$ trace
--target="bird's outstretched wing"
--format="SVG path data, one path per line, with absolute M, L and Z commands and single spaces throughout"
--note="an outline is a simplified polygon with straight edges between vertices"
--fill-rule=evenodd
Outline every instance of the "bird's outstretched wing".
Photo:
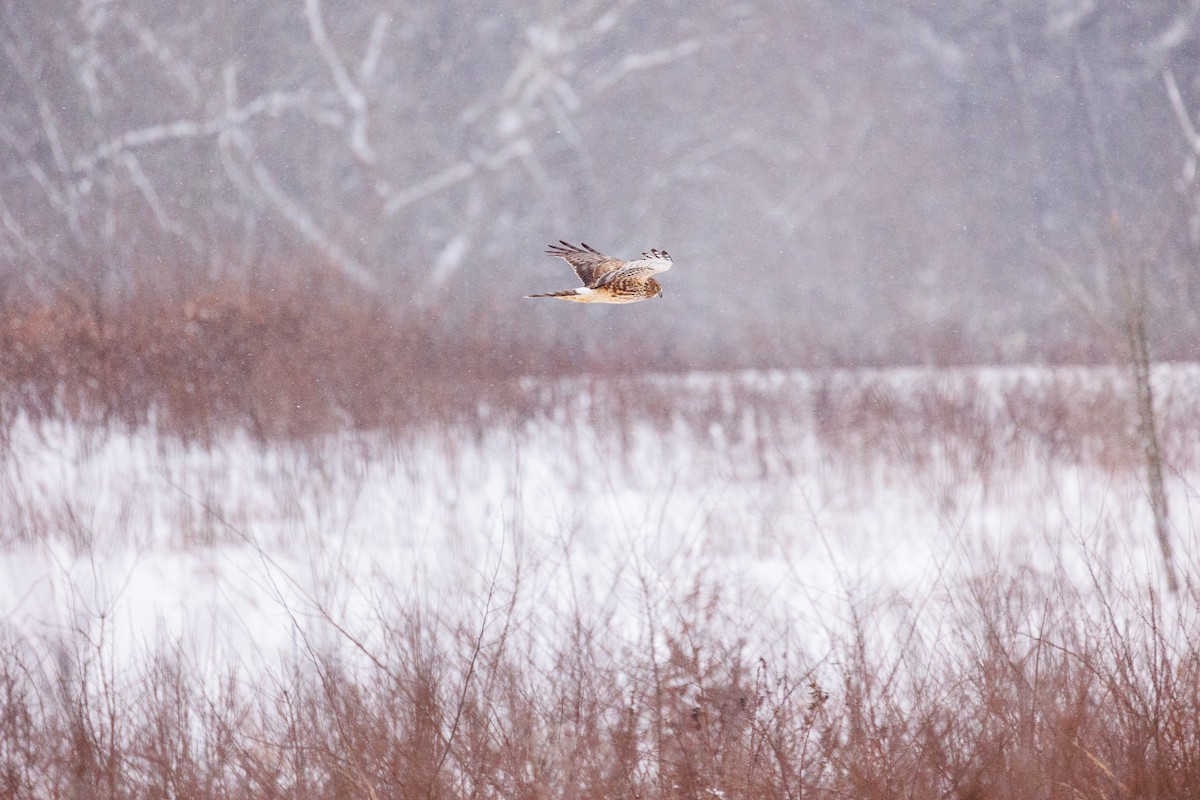
M 672 258 L 666 250 L 653 249 L 648 252 L 642 252 L 641 258 L 629 261 L 624 264 L 624 269 L 633 269 L 646 270 L 651 274 L 668 271 L 671 267 L 673 262 Z
M 593 287 L 599 283 L 601 279 L 625 266 L 627 262 L 603 254 L 585 244 L 578 247 L 560 239 L 560 244 L 548 245 L 546 252 L 549 255 L 563 258 L 571 265 L 585 286 Z

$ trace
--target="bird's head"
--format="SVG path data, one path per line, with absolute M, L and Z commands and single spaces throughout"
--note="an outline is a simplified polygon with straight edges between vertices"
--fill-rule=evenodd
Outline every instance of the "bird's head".
M 652 290 L 654 297 L 659 298 L 663 297 L 663 289 L 660 283 L 654 279 L 651 278 L 647 280 L 648 287 Z

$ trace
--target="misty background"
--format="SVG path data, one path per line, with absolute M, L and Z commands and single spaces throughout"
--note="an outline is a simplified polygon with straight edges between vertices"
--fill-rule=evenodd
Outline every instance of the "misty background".
M 942 363 L 1104 358 L 1107 347 L 1093 322 L 1111 291 L 1114 263 L 1136 262 L 1146 279 L 1152 339 L 1158 358 L 1196 359 L 1200 289 L 1200 136 L 1200 1 L 928 0 L 922 2 L 593 0 L 515 4 L 503 9 L 475 0 L 376 1 L 279 0 L 0 0 L 0 292 L 7 305 L 71 290 L 99 305 L 148 291 L 183 296 L 215 286 L 270 291 L 281 283 L 335 279 L 374 292 L 399 321 L 425 318 L 447 339 L 469 329 L 505 347 L 600 349 L 624 340 L 654 343 L 651 366 Z M 521 296 L 576 284 L 568 265 L 541 252 L 560 238 L 627 258 L 655 246 L 675 256 L 663 299 L 626 308 L 583 308 Z

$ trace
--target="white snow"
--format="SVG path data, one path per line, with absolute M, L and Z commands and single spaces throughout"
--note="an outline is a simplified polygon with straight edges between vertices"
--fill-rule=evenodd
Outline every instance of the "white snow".
M 914 604 L 966 579 L 992 574 L 1071 575 L 1085 591 L 1097 564 L 1132 593 L 1161 587 L 1161 565 L 1138 472 L 1050 455 L 1026 443 L 997 453 L 984 467 L 950 438 L 910 452 L 901 443 L 834 446 L 816 434 L 811 417 L 771 420 L 739 413 L 739 393 L 812 385 L 810 376 L 758 372 L 739 376 L 700 375 L 662 380 L 695 390 L 715 387 L 725 411 L 706 430 L 677 420 L 668 430 L 635 423 L 628 438 L 586 422 L 591 398 L 581 385 L 554 417 L 473 435 L 431 430 L 408 438 L 347 433 L 309 444 L 261 444 L 232 433 L 210 449 L 142 431 L 91 431 L 67 424 L 18 422 L 0 466 L 3 550 L 0 554 L 0 615 L 32 645 L 48 649 L 84 639 L 122 664 L 165 642 L 180 645 L 203 664 L 271 665 L 313 645 L 350 649 L 344 631 L 369 644 L 380 613 L 416 602 L 439 613 L 471 617 L 490 588 L 524 597 L 530 623 L 572 613 L 610 621 L 615 639 L 634 634 L 647 608 L 669 608 L 691 590 L 712 591 L 757 625 L 807 625 L 815 649 L 835 631 L 849 600 L 901 598 Z M 1170 477 L 1171 510 L 1180 566 L 1196 574 L 1195 465 L 1186 464 Z M 984 395 L 1016 380 L 1069 379 L 1071 373 L 1042 371 L 892 372 L 896 387 L 930 380 L 984 386 Z M 1179 367 L 1163 382 L 1168 394 L 1185 395 L 1196 386 L 1196 370 Z

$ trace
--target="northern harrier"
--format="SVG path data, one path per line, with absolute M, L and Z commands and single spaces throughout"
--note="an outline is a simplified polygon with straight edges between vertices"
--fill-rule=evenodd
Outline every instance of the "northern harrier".
M 581 303 L 631 303 L 662 296 L 662 286 L 651 276 L 671 269 L 673 258 L 664 250 L 651 250 L 639 259 L 626 261 L 607 256 L 583 243 L 580 248 L 561 240 L 559 245 L 549 245 L 546 254 L 565 259 L 574 269 L 584 285 L 578 288 L 548 293 L 530 295 L 526 297 L 550 297 Z

